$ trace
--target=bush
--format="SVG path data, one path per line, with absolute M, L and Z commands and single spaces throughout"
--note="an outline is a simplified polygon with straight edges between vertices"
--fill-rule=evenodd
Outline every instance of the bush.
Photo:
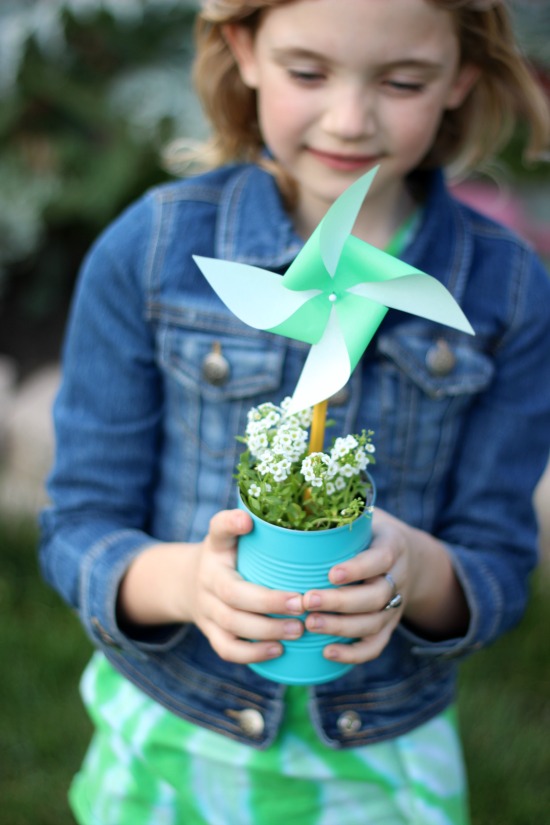
M 3 149 L 0 158 L 0 284 L 5 293 L 14 288 L 13 279 L 25 281 L 16 287 L 25 294 L 21 310 L 33 314 L 48 313 L 69 292 L 80 258 L 95 236 L 125 205 L 151 185 L 168 177 L 160 161 L 160 148 L 174 135 L 199 133 L 202 127 L 199 112 L 189 88 L 193 3 L 176 0 L 124 0 L 37 0 L 4 4 L 0 10 L 0 133 Z

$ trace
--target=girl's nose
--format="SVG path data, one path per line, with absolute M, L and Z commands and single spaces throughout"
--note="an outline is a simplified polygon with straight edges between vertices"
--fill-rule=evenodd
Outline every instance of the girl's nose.
M 326 131 L 332 135 L 344 140 L 356 140 L 371 135 L 375 129 L 375 119 L 373 103 L 369 94 L 362 88 L 341 89 L 335 89 L 328 102 L 323 119 L 323 125 Z

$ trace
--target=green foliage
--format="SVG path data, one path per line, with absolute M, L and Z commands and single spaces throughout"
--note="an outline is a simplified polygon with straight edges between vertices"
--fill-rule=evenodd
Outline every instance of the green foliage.
M 2 710 L 0 729 L 0 823 L 7 825 L 69 825 L 72 821 L 67 809 L 66 794 L 69 781 L 82 759 L 91 728 L 78 697 L 78 683 L 82 669 L 90 655 L 91 647 L 78 621 L 54 592 L 40 580 L 36 560 L 36 531 L 31 524 L 0 524 L 0 662 L 0 706 Z
M 182 2 L 92 2 L 34 2 L 0 9 L 0 172 L 3 184 L 0 194 L 0 282 L 19 273 L 23 261 L 36 273 L 28 285 L 41 282 L 41 299 L 48 290 L 47 271 L 61 268 L 65 279 L 73 281 L 75 265 L 101 229 L 131 201 L 150 186 L 168 178 L 161 159 L 162 148 L 173 136 L 198 134 L 202 127 L 197 107 L 189 90 L 193 4 Z M 43 302 L 46 312 L 51 308 L 52 298 Z M 58 236 L 65 236 L 65 245 L 57 244 Z M 58 280 L 50 288 L 58 294 Z

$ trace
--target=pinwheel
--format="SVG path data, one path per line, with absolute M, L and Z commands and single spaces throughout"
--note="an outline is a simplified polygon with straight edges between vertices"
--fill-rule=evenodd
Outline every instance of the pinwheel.
M 193 255 L 195 261 L 218 296 L 239 319 L 253 327 L 308 343 L 311 347 L 292 398 L 289 413 L 312 406 L 319 411 L 312 432 L 312 441 L 323 442 L 324 423 L 319 424 L 319 415 L 325 420 L 326 400 L 345 385 L 389 308 L 405 311 L 472 334 L 473 330 L 461 309 L 446 288 L 434 278 L 352 235 L 353 226 L 376 172 L 377 167 L 357 180 L 333 203 L 284 276 L 250 265 Z

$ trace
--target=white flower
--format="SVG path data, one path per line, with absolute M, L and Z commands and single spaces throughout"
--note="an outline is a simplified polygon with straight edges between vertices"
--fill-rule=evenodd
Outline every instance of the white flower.
M 273 451 L 287 457 L 291 461 L 296 461 L 301 458 L 307 448 L 308 432 L 300 427 L 290 424 L 282 424 L 277 431 L 274 437 L 272 445 Z
M 290 473 L 292 466 L 292 462 L 284 457 L 279 457 L 279 460 L 273 463 L 271 472 L 273 476 L 274 481 L 279 483 L 287 479 Z
M 260 458 L 268 447 L 269 443 L 268 437 L 266 431 L 259 431 L 249 435 L 247 441 L 249 449 L 252 455 L 257 458 Z
M 314 487 L 321 487 L 330 461 L 329 456 L 321 452 L 316 452 L 308 455 L 303 461 L 301 467 L 301 472 L 307 482 Z
M 344 489 L 346 487 L 346 483 L 343 477 L 339 476 L 335 479 L 334 485 L 335 483 L 335 488 L 340 491 Z
M 272 450 L 268 449 L 262 454 L 262 460 L 258 463 L 257 468 L 258 472 L 262 475 L 265 475 L 272 472 L 273 464 L 275 458 Z
M 298 426 L 308 429 L 311 425 L 313 413 L 313 407 L 306 408 L 296 413 L 289 415 L 287 411 L 292 399 L 289 397 L 285 397 L 280 406 L 283 414 L 283 418 L 290 423 L 294 423 Z
M 280 409 L 270 402 L 266 402 L 256 407 L 251 408 L 247 415 L 248 424 L 246 430 L 247 435 L 261 431 L 266 431 L 276 426 L 281 419 L 281 413 Z
M 329 496 L 334 494 L 336 490 L 335 484 L 333 482 L 329 481 L 328 481 L 325 488 L 326 490 L 327 495 L 329 495 Z
M 375 446 L 371 443 L 367 443 L 365 446 L 365 450 L 368 452 L 373 453 L 375 452 Z
M 262 475 L 271 475 L 274 481 L 279 483 L 287 479 L 290 473 L 292 466 L 292 462 L 287 458 L 283 456 L 277 455 L 272 450 L 268 449 L 263 453 L 261 462 L 257 466 L 257 471 Z
M 254 484 L 251 484 L 248 490 L 249 495 L 250 495 L 258 499 L 261 493 L 261 489 L 258 485 L 253 483 Z
M 343 458 L 348 453 L 355 449 L 358 445 L 357 439 L 351 435 L 344 437 L 340 437 L 336 439 L 331 450 L 331 457 L 335 459 Z
M 349 463 L 347 463 L 341 466 L 339 471 L 341 476 L 348 478 L 358 474 L 358 469 Z

